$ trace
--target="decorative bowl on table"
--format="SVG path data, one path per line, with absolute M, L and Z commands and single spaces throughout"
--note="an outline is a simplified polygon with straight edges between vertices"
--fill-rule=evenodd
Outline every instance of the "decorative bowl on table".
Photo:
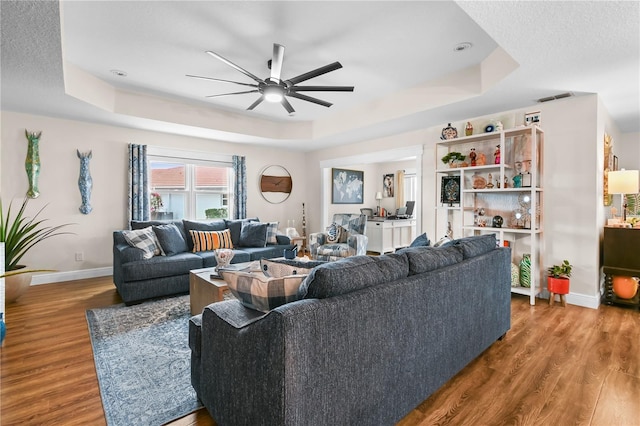
M 233 250 L 229 249 L 217 249 L 213 251 L 217 263 L 216 270 L 223 269 L 229 265 L 234 256 Z

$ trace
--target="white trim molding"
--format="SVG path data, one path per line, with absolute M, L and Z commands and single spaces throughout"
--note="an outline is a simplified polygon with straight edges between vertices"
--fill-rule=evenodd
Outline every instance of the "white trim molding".
M 96 268 L 73 271 L 59 272 L 44 274 L 36 274 L 32 276 L 31 286 L 36 285 L 55 283 L 76 280 L 108 276 L 113 274 L 113 267 L 104 267 L 102 268 Z

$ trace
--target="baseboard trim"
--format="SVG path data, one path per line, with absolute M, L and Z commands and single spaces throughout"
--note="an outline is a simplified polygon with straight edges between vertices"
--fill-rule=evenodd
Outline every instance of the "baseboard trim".
M 600 298 L 595 296 L 589 296 L 581 294 L 570 293 L 566 295 L 566 303 L 574 305 L 594 309 L 598 309 L 600 304 Z M 550 293 L 546 289 L 541 292 L 539 296 L 540 298 L 549 299 Z M 556 296 L 556 304 L 559 303 Z
M 34 274 L 32 277 L 31 285 L 37 285 L 55 283 L 76 280 L 108 276 L 113 274 L 113 267 L 104 267 L 102 268 L 96 268 L 73 271 L 59 272 L 44 274 Z

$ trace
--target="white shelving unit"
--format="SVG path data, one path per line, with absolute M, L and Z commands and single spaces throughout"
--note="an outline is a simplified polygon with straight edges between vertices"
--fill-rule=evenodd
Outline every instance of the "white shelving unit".
M 512 286 L 512 292 L 529 296 L 531 305 L 535 305 L 535 297 L 541 290 L 541 272 L 542 264 L 541 245 L 543 228 L 542 213 L 543 191 L 541 187 L 542 175 L 543 130 L 536 126 L 516 128 L 440 141 L 436 144 L 436 230 L 438 236 L 445 235 L 450 224 L 454 238 L 458 238 L 485 233 L 495 233 L 500 245 L 509 245 L 512 249 L 512 263 L 518 265 L 524 254 L 531 255 L 531 287 Z M 466 167 L 451 167 L 442 162 L 441 158 L 450 152 L 459 152 L 465 156 Z M 469 154 L 474 147 L 477 161 L 484 155 L 486 163 L 482 165 L 470 166 Z M 443 180 L 446 176 L 456 178 L 446 195 L 443 200 Z M 445 201 L 455 197 L 449 197 L 459 177 L 459 201 L 451 202 Z M 526 187 L 514 187 L 514 178 L 518 175 L 531 185 Z M 494 226 L 493 219 L 496 215 L 504 219 L 501 227 Z M 500 160 L 495 162 L 494 151 L 499 147 Z M 483 178 L 488 186 L 483 187 Z

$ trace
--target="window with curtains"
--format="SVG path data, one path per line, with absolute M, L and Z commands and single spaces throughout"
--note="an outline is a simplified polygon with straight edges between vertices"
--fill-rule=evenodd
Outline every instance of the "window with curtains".
M 201 220 L 219 218 L 233 218 L 232 208 L 233 204 L 233 164 L 215 161 L 198 161 L 149 155 L 149 178 L 151 214 L 151 219 L 178 219 Z

